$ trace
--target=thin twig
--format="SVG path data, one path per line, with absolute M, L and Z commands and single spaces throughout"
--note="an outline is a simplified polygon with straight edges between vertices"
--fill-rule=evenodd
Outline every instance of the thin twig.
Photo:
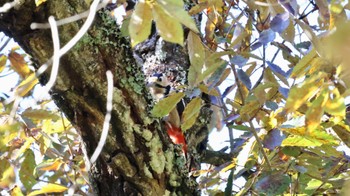
M 272 170 L 272 167 L 267 155 L 265 151 L 264 150 L 262 143 L 262 142 L 259 137 L 251 120 L 248 121 L 250 130 L 253 134 L 258 144 L 262 154 L 268 166 L 268 169 L 271 170 Z M 250 119 L 249 117 L 248 115 L 248 119 Z
M 234 151 L 234 142 L 233 129 L 229 126 L 227 126 L 228 130 L 229 137 L 230 147 L 230 152 L 233 153 Z M 224 101 L 221 95 L 220 98 L 220 99 L 223 104 L 222 103 L 223 108 L 222 108 L 224 112 L 225 116 L 228 116 L 229 114 L 228 109 L 226 105 L 225 103 L 224 105 Z
M 329 178 L 334 177 L 339 170 L 340 169 L 348 162 L 344 161 L 339 161 L 339 163 L 334 166 L 331 171 L 327 173 L 326 177 L 322 179 L 322 183 L 319 186 L 315 191 L 316 192 L 329 181 Z M 342 164 L 338 164 L 342 162 L 343 162 Z
M 267 46 L 263 45 L 263 60 L 262 69 L 263 67 L 262 73 L 252 89 L 254 89 L 260 84 L 263 79 L 266 67 L 266 47 Z
M 6 41 L 4 43 L 0 48 L 0 52 L 5 48 L 10 41 L 11 39 L 9 36 Z

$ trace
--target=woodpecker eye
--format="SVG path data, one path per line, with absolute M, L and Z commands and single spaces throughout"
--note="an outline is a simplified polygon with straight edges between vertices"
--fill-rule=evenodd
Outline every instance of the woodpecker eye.
M 162 78 L 160 77 L 158 77 L 157 81 L 161 82 L 162 80 Z

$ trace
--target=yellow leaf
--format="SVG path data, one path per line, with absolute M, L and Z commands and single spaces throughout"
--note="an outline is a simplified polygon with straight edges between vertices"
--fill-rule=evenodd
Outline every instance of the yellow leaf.
M 205 66 L 200 71 L 197 76 L 197 78 L 195 82 L 195 86 L 204 80 L 213 73 L 221 66 L 225 66 L 226 62 L 227 61 L 222 60 L 221 57 L 228 54 L 233 53 L 231 52 L 219 52 L 211 53 L 211 55 L 208 51 L 206 54 L 205 62 Z
M 209 89 L 206 85 L 202 84 L 201 85 L 200 83 L 199 88 L 202 92 L 207 94 L 209 95 L 216 96 L 220 96 L 220 92 L 219 94 L 218 89 L 214 88 Z
M 289 25 L 286 30 L 281 33 L 280 34 L 283 39 L 292 43 L 294 43 L 295 35 L 295 29 L 294 25 L 293 20 L 292 18 L 288 19 L 290 20 Z
M 36 5 L 37 7 L 43 3 L 47 1 L 48 0 L 35 0 Z
M 179 92 L 177 93 L 173 93 L 171 94 L 167 97 L 159 101 L 154 107 L 151 112 L 151 114 L 155 117 L 163 117 L 167 115 L 171 110 L 175 108 L 177 104 L 185 95 L 183 92 Z
M 197 77 L 202 70 L 205 62 L 205 49 L 199 36 L 192 32 L 189 32 L 189 34 L 187 40 L 187 45 L 191 66 L 189 70 L 188 77 L 189 86 L 192 87 L 195 85 Z
M 132 47 L 133 47 L 139 43 L 147 39 L 151 32 L 152 16 L 152 12 L 151 8 L 149 4 L 143 0 L 141 0 L 136 4 L 135 9 L 131 17 L 129 24 L 129 34 L 131 39 Z
M 350 147 L 350 129 L 349 125 L 348 125 L 345 123 L 340 123 L 339 125 L 335 125 L 333 128 L 333 129 L 337 135 L 342 141 L 346 145 L 349 147 Z
M 16 175 L 13 167 L 10 163 L 6 158 L 2 157 L 1 159 L 0 157 L 0 187 L 8 187 L 15 182 L 16 178 Z
M 54 193 L 61 193 L 67 190 L 68 188 L 64 186 L 50 183 L 44 186 L 41 186 L 43 187 L 39 190 L 36 190 L 28 194 L 28 196 L 33 196 L 41 194 Z
M 163 7 L 156 3 L 154 4 L 153 5 L 153 10 L 152 8 L 153 13 L 154 21 L 155 19 L 157 29 L 162 38 L 166 41 L 179 44 L 182 46 L 184 37 L 183 34 L 183 29 L 180 23 L 174 18 L 167 13 L 165 11 Z
M 321 72 L 318 74 L 313 76 L 306 80 L 304 84 L 300 87 L 295 87 L 290 90 L 288 98 L 285 106 L 285 110 L 288 112 L 292 112 L 296 110 L 301 106 L 310 98 L 317 93 L 320 87 L 324 83 L 323 79 L 328 75 L 326 74 Z
M 310 75 L 314 73 L 317 73 L 322 67 L 326 66 L 331 67 L 326 60 L 327 59 L 323 59 L 320 57 L 316 57 L 314 58 L 310 61 L 310 65 L 308 69 L 307 68 L 307 72 L 306 74 Z M 304 73 L 303 75 L 305 75 Z
M 182 0 L 157 0 L 157 1 L 163 8 L 166 12 L 176 20 L 193 31 L 197 33 L 199 33 L 199 32 L 196 25 L 194 21 L 190 16 L 184 9 Z
M 282 146 L 319 146 L 323 144 L 337 144 L 339 143 L 338 139 L 333 136 L 322 129 L 316 129 L 312 132 L 307 132 L 305 126 L 301 126 L 303 127 L 289 128 L 284 128 L 280 127 L 281 130 L 291 134 L 289 137 L 282 142 Z
M 328 99 L 324 109 L 326 110 L 324 111 L 334 116 L 336 116 L 344 118 L 346 114 L 346 110 L 345 101 L 344 97 L 341 96 L 337 88 L 335 88 L 332 92 L 331 96 L 329 96 L 329 99 Z
M 25 142 L 18 151 L 14 152 L 16 153 L 12 155 L 13 160 L 14 159 L 18 159 L 17 158 L 23 155 L 23 152 L 24 154 L 26 150 L 30 148 L 32 144 L 35 140 L 33 137 L 28 137 L 30 138 L 26 138 Z
M 194 6 L 189 10 L 189 14 L 192 15 L 193 15 L 197 14 L 201 12 L 208 7 L 209 4 L 208 1 L 204 1 L 206 2 L 200 2 Z
M 42 131 L 48 134 L 56 133 L 60 133 L 71 128 L 71 126 L 68 120 L 64 118 L 64 119 L 54 122 L 51 120 L 44 120 L 43 123 L 42 127 Z
M 274 83 L 268 82 L 260 84 L 253 90 L 254 95 L 258 98 L 258 101 L 262 104 L 264 104 L 266 100 L 267 96 L 266 96 L 270 89 L 274 88 L 278 88 L 278 85 Z
M 285 108 L 287 111 L 288 112 L 293 112 L 296 110 L 303 104 L 313 95 L 314 95 L 319 87 L 314 84 L 310 83 L 310 84 L 303 85 L 302 87 L 298 88 L 293 88 L 290 90 L 288 98 L 286 103 Z
M 307 24 L 306 24 L 301 20 L 295 20 L 298 25 L 303 29 L 304 33 L 308 38 L 311 42 L 319 55 L 321 56 L 325 56 L 326 52 L 325 54 L 324 48 L 325 49 L 321 43 L 321 41 L 317 35 L 315 34 L 313 29 Z
M 64 162 L 63 161 L 59 159 L 55 159 L 55 160 L 50 159 L 46 161 L 39 164 L 36 168 L 36 169 L 44 171 L 57 171 Z
M 7 60 L 7 56 L 3 55 L 0 55 L 0 73 L 3 71 L 6 65 Z
M 306 133 L 306 128 L 304 126 L 302 127 L 286 128 L 280 127 L 281 130 L 291 134 L 294 135 L 305 135 Z
M 306 72 L 306 68 L 310 66 L 310 64 L 309 64 L 314 57 L 316 57 L 316 50 L 314 49 L 312 49 L 308 54 L 303 57 L 293 69 L 293 70 L 290 77 L 295 78 L 304 77 Z
M 184 6 L 184 2 L 181 0 L 155 0 L 160 4 L 161 4 L 165 5 L 170 4 L 177 7 L 182 7 Z
M 307 147 L 316 146 L 320 146 L 323 144 L 317 140 L 311 140 L 307 138 L 301 136 L 295 135 L 291 135 L 282 141 L 281 147 L 282 146 L 294 146 Z
M 225 69 L 225 70 L 222 74 L 219 81 L 215 84 L 215 86 L 219 86 L 223 83 L 222 82 L 226 81 L 227 77 L 231 74 L 231 68 L 229 68 Z
M 33 89 L 34 86 L 38 83 L 38 79 L 36 78 L 35 73 L 33 73 L 24 80 L 16 87 L 15 94 L 22 97 L 26 95 L 29 91 Z
M 257 100 L 259 99 L 254 98 L 254 99 L 247 101 L 244 106 L 243 105 L 239 111 L 240 114 L 243 120 L 250 120 L 246 118 L 249 117 L 247 116 L 252 117 L 253 114 L 257 114 L 255 113 L 260 109 L 261 105 L 259 101 Z
M 23 79 L 30 75 L 31 71 L 28 66 L 23 56 L 13 51 L 9 54 L 9 56 L 8 57 L 10 61 L 12 69 L 20 75 Z
M 195 170 L 190 172 L 191 176 L 197 177 L 201 175 L 206 174 L 211 171 L 209 170 Z
M 201 98 L 197 97 L 192 100 L 191 101 L 186 107 L 182 115 L 182 122 L 181 127 L 182 131 L 185 131 L 193 126 L 200 112 L 202 102 Z
M 35 109 L 29 108 L 22 112 L 21 116 L 24 116 L 31 119 L 36 119 L 40 120 L 45 119 L 52 119 L 54 121 L 58 120 L 61 117 L 56 114 L 50 111 L 42 109 Z
M 23 196 L 23 194 L 19 186 L 15 185 L 10 191 L 10 195 L 13 196 Z
M 215 28 L 219 22 L 219 19 L 220 17 L 218 13 L 214 11 L 215 9 L 215 7 L 214 6 L 210 6 L 210 8 L 208 8 L 207 15 L 208 19 L 206 23 L 205 30 L 205 38 L 207 41 L 211 41 L 214 37 L 214 32 Z
M 323 109 L 328 99 L 328 89 L 324 89 L 317 98 L 313 101 L 311 105 L 307 111 L 305 117 L 305 123 L 307 127 L 307 131 L 309 132 L 312 131 L 318 127 L 320 123 L 322 117 L 324 113 L 324 109 Z
M 236 165 L 235 161 L 232 161 L 229 165 L 222 169 L 220 172 L 225 172 L 235 167 L 236 167 Z

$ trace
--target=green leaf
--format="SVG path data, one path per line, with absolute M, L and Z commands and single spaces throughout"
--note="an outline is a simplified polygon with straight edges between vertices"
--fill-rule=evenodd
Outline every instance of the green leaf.
M 333 186 L 329 183 L 323 183 L 322 181 L 315 179 L 311 179 L 307 185 L 308 186 L 304 189 L 309 190 L 311 190 L 320 188 L 321 184 L 322 185 L 322 189 L 326 189 L 326 190 L 332 187 Z
M 231 170 L 231 171 L 227 180 L 227 182 L 225 190 L 225 196 L 231 196 L 232 194 L 233 180 L 233 176 L 234 170 Z
M 202 103 L 202 102 L 201 98 L 197 97 L 192 100 L 191 101 L 186 107 L 182 115 L 182 120 L 181 127 L 182 131 L 185 131 L 193 126 L 196 121 L 196 120 L 199 115 Z
M 151 32 L 152 16 L 152 10 L 150 6 L 146 1 L 142 0 L 136 4 L 135 9 L 131 17 L 129 24 L 129 34 L 131 39 L 132 47 L 133 47 L 139 43 L 147 39 Z
M 285 146 L 287 147 L 283 147 L 282 150 L 283 154 L 288 155 L 286 156 L 291 156 L 296 157 L 300 155 L 301 151 L 299 147 Z
M 259 179 L 255 184 L 255 190 L 259 193 L 264 193 L 267 195 L 277 195 L 281 194 L 285 191 L 286 191 L 289 186 L 290 182 L 290 177 L 282 172 L 274 172 L 274 173 L 266 175 L 265 177 Z
M 35 166 L 36 168 L 35 157 L 33 151 L 29 149 L 27 149 L 24 154 L 24 160 L 21 166 L 21 168 L 19 172 L 19 175 L 20 179 L 27 191 L 30 191 L 32 188 L 36 183 L 37 182 L 33 174 L 34 172 Z
M 184 37 L 183 33 L 183 29 L 180 23 L 174 18 L 167 13 L 161 5 L 155 3 L 152 8 L 154 20 L 155 20 L 157 29 L 162 38 L 166 41 L 173 42 L 171 43 L 176 43 L 182 46 Z
M 120 30 L 122 37 L 125 37 L 130 36 L 129 32 L 129 28 L 131 17 L 130 15 L 129 17 L 125 18 L 124 19 L 120 28 Z
M 196 33 L 199 33 L 198 29 L 194 21 L 190 16 L 184 9 L 182 0 L 157 0 L 157 1 L 163 8 L 167 13 L 179 22 L 181 23 Z
M 227 126 L 236 130 L 243 131 L 249 131 L 250 129 L 250 128 L 244 125 L 229 125 Z
M 163 117 L 167 115 L 171 110 L 175 108 L 177 104 L 185 95 L 183 92 L 179 92 L 177 93 L 173 93 L 171 94 L 167 97 L 159 101 L 154 107 L 151 112 L 152 116 L 157 117 Z

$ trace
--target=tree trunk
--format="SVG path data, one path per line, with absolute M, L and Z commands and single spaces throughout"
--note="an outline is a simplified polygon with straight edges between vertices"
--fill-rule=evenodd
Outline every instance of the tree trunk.
M 65 114 L 82 136 L 89 158 L 95 149 L 99 140 L 106 111 L 106 96 L 107 92 L 106 71 L 111 70 L 114 75 L 113 111 L 108 138 L 101 154 L 91 170 L 91 184 L 96 195 L 163 195 L 167 193 L 174 193 L 180 195 L 198 195 L 194 180 L 187 177 L 188 169 L 182 164 L 175 164 L 176 159 L 184 161 L 177 153 L 170 141 L 162 130 L 160 121 L 149 116 L 151 101 L 144 84 L 144 75 L 140 67 L 135 61 L 130 46 L 129 41 L 123 38 L 115 22 L 106 11 L 98 11 L 95 20 L 88 32 L 76 46 L 61 58 L 58 78 L 54 87 L 50 92 L 57 105 Z M 32 60 L 37 68 L 51 58 L 53 51 L 53 47 L 50 30 L 31 30 L 29 25 L 33 22 L 47 23 L 48 16 L 53 15 L 56 20 L 71 16 L 89 9 L 89 5 L 82 0 L 50 0 L 36 8 L 34 0 L 25 0 L 22 4 L 0 15 L 0 31 L 13 38 L 26 52 L 32 56 Z M 61 48 L 74 36 L 82 25 L 84 21 L 79 21 L 59 27 Z M 40 79 L 41 84 L 45 84 L 50 74 L 43 74 Z M 8 1 L 0 0 L 0 5 L 4 5 Z M 187 59 L 186 55 L 181 57 Z

